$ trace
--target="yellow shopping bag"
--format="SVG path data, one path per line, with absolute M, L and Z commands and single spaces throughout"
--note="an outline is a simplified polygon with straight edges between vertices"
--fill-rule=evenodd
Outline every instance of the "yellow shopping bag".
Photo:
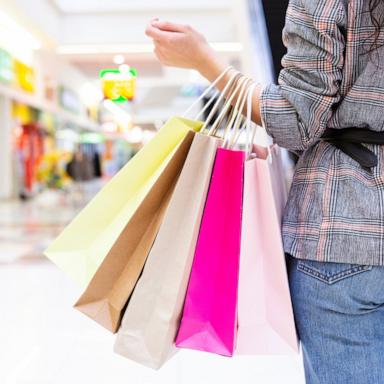
M 154 138 L 133 157 L 122 169 L 91 201 L 64 230 L 52 244 L 45 250 L 45 255 L 79 284 L 82 288 L 86 287 L 124 228 L 133 215 L 172 157 L 178 146 L 190 131 L 199 132 L 202 126 L 201 122 L 178 117 L 173 117 L 161 128 Z

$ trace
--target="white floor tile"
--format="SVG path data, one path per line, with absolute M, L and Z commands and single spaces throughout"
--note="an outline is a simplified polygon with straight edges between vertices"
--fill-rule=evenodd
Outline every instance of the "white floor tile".
M 0 384 L 7 384 L 176 384 L 256 384 L 304 384 L 301 357 L 238 357 L 231 359 L 193 351 L 182 350 L 159 371 L 150 370 L 113 353 L 114 336 L 71 307 L 81 292 L 69 279 L 50 262 L 42 258 L 30 258 L 41 254 L 42 250 L 88 199 L 84 195 L 90 197 L 96 189 L 89 185 L 74 205 L 68 196 L 53 195 L 26 203 L 0 204 L 0 307 Z

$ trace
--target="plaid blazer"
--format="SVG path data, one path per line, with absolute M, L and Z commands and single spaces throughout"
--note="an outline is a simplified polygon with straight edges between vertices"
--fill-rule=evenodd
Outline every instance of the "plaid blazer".
M 377 155 L 379 164 L 370 171 L 362 168 L 358 163 L 331 144 L 320 139 L 326 128 L 345 128 L 354 127 L 384 132 L 384 46 L 370 54 L 366 53 L 374 41 L 375 29 L 368 11 L 368 0 L 290 0 L 283 32 L 283 41 L 288 50 L 282 61 L 283 68 L 280 73 L 278 85 L 270 84 L 264 86 L 261 93 L 261 112 L 263 125 L 274 141 L 281 146 L 297 152 L 300 156 L 296 167 L 283 221 L 283 239 L 285 251 L 298 258 L 326 261 L 376 265 L 384 265 L 384 145 L 363 144 Z M 384 30 L 379 35 L 378 44 L 384 44 Z M 376 12 L 384 12 L 384 4 Z

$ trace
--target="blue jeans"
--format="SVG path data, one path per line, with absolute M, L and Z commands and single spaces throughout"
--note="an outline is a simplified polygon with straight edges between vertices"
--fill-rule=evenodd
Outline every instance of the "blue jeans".
M 290 286 L 297 329 L 301 342 L 303 354 L 305 375 L 307 384 L 384 384 L 384 267 L 339 263 L 321 262 L 295 259 L 291 256 L 287 255 Z

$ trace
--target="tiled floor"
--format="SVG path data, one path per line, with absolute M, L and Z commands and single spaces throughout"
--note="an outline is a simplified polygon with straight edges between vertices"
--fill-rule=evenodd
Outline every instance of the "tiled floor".
M 1 247 L 0 258 L 0 262 L 7 262 L 25 257 L 41 256 L 42 251 L 47 245 L 89 200 L 100 188 L 102 182 L 96 181 L 76 185 L 67 191 L 46 191 L 36 196 L 33 200 L 29 200 L 25 202 L 15 201 L 0 202 L 0 241 Z
M 141 367 L 113 353 L 114 337 L 92 322 L 71 307 L 80 293 L 79 289 L 50 262 L 41 257 L 41 251 L 96 190 L 97 186 L 88 185 L 83 187 L 78 196 L 49 193 L 25 204 L 15 203 L 0 204 L 0 369 L 0 384 L 7 384 L 118 384 L 122 383 L 145 384 L 206 384 L 210 383 L 263 384 L 304 384 L 301 361 L 299 357 L 238 357 L 231 359 L 190 351 L 181 351 L 158 372 Z

